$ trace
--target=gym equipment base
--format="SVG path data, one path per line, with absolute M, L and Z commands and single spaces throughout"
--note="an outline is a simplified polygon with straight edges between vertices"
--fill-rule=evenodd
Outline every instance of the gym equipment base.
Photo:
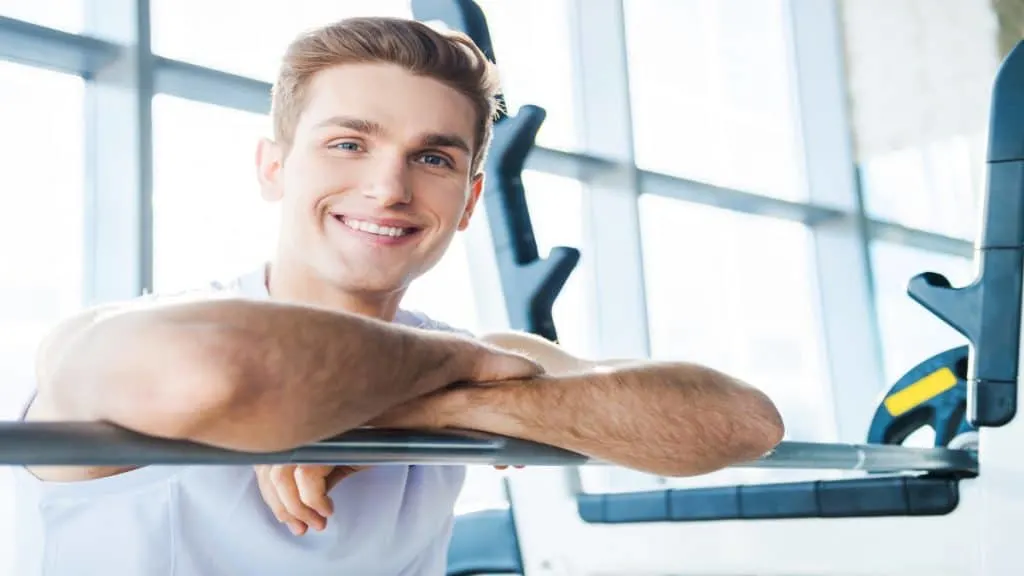
M 285 451 L 273 452 L 248 452 L 227 450 L 196 443 L 146 436 L 110 424 L 90 422 L 7 422 L 0 424 L 0 465 L 116 466 L 163 465 L 242 465 L 284 463 L 369 465 L 394 464 L 457 464 L 573 466 L 605 463 L 559 448 L 513 438 L 460 430 L 424 431 L 360 428 L 335 438 Z M 853 470 L 874 473 L 913 471 L 976 475 L 978 468 L 977 455 L 971 451 L 940 448 L 914 448 L 886 445 L 862 445 L 798 442 L 784 442 L 758 460 L 735 465 L 742 468 Z

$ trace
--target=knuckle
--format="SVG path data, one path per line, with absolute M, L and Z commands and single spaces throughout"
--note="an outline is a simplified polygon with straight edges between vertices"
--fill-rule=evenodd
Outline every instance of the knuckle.
M 279 483 L 284 481 L 290 477 L 289 471 L 286 466 L 273 466 L 271 469 L 269 474 L 271 479 L 276 483 Z

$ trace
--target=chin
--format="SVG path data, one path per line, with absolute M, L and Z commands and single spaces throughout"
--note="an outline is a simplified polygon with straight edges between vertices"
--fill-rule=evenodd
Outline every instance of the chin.
M 350 267 L 343 264 L 335 263 L 325 275 L 329 282 L 345 292 L 354 293 L 377 294 L 389 294 L 407 289 L 411 278 L 404 274 L 398 273 L 383 273 L 378 269 L 368 269 L 362 266 L 358 267 Z

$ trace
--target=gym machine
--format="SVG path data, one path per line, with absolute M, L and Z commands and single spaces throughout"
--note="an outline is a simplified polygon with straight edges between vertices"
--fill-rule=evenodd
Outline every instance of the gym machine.
M 998 575 L 1018 573 L 1024 563 L 1024 551 L 1012 529 L 1024 516 L 1022 492 L 1024 427 L 1016 417 L 1020 354 L 1022 258 L 1024 251 L 1024 110 L 1013 105 L 1024 98 L 1024 47 L 1018 46 L 1003 62 L 993 87 L 988 160 L 989 180 L 976 252 L 977 278 L 968 286 L 956 289 L 938 274 L 926 273 L 911 280 L 908 295 L 963 334 L 971 345 L 941 353 L 917 366 L 893 386 L 878 409 L 864 445 L 785 442 L 761 458 L 737 467 L 844 471 L 846 477 L 812 481 L 610 494 L 582 493 L 575 467 L 602 464 L 579 454 L 526 441 L 466 431 L 428 432 L 364 429 L 291 451 L 255 454 L 145 436 L 102 423 L 16 422 L 0 424 L 0 465 L 107 465 L 292 463 L 529 465 L 537 468 L 511 482 L 512 509 L 460 516 L 449 556 L 449 574 L 523 573 L 540 574 L 637 573 L 636 557 L 644 558 L 642 573 L 721 575 Z M 579 259 L 577 249 L 556 247 L 546 259 L 538 256 L 520 175 L 545 115 L 541 108 L 525 105 L 514 117 L 504 113 L 496 124 L 485 195 L 510 326 L 556 340 L 551 306 Z M 491 59 L 495 58 L 484 15 L 472 0 L 412 0 L 416 19 L 439 20 L 470 35 Z M 936 447 L 911 448 L 898 445 L 915 429 L 927 424 L 936 429 Z
M 519 473 L 509 483 L 513 509 L 480 512 L 458 518 L 449 558 L 449 575 L 516 573 L 553 575 L 588 574 L 811 575 L 1018 574 L 1024 554 L 1011 529 L 1024 515 L 1024 496 L 1014 494 L 1024 468 L 1018 455 L 1024 430 L 1016 416 L 1024 245 L 1024 113 L 1013 105 L 1024 98 L 1024 47 L 1019 46 L 1003 62 L 993 86 L 988 159 L 989 178 L 976 250 L 977 276 L 970 285 L 956 289 L 939 274 L 924 273 L 910 280 L 908 295 L 966 337 L 970 344 L 939 353 L 913 368 L 891 387 L 878 407 L 863 445 L 785 442 L 764 457 L 738 466 L 822 471 L 822 480 L 605 494 L 583 493 L 577 470 L 566 467 Z M 540 123 L 538 108 L 526 105 L 516 117 L 502 116 L 495 128 L 495 155 L 487 169 L 495 188 L 487 192 L 507 309 L 514 327 L 555 338 L 549 308 L 565 278 L 552 271 L 547 285 L 528 272 L 545 266 L 537 256 L 519 174 Z M 494 53 L 483 12 L 472 0 L 413 0 L 414 15 L 420 20 L 439 20 L 470 35 L 492 60 Z M 910 448 L 899 445 L 923 425 L 935 429 L 935 448 Z M 552 259 L 566 259 L 565 248 L 552 251 Z

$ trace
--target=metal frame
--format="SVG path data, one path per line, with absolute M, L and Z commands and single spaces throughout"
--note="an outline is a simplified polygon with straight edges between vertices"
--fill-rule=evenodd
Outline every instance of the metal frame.
M 638 197 L 640 193 L 634 158 L 632 116 L 629 91 L 627 55 L 623 8 L 620 0 L 570 0 L 570 33 L 575 45 L 575 97 L 580 139 L 585 152 L 616 162 L 617 168 L 585 182 L 583 205 L 585 254 L 589 262 L 587 284 L 590 288 L 591 312 L 597 333 L 595 353 L 601 358 L 640 358 L 648 356 L 650 350 L 648 332 Z
M 806 223 L 814 235 L 825 341 L 841 441 L 860 438 L 883 381 L 867 244 L 875 238 L 958 256 L 971 254 L 971 242 L 868 218 L 858 192 L 843 101 L 843 72 L 835 0 L 787 0 L 804 150 L 808 203 L 786 201 L 637 169 L 633 158 L 626 50 L 621 0 L 573 1 L 580 125 L 587 127 L 583 153 L 537 148 L 529 157 L 526 168 L 576 178 L 586 186 L 587 245 L 580 247 L 591 264 L 599 291 L 593 294 L 588 313 L 599 319 L 598 352 L 603 355 L 643 355 L 648 349 L 639 226 L 635 198 L 644 193 Z M 153 55 L 150 50 L 149 0 L 83 0 L 88 8 L 85 34 L 73 34 L 0 16 L 0 59 L 82 76 L 88 80 L 85 108 L 87 119 L 86 304 L 136 296 L 152 288 L 152 95 L 160 93 L 252 112 L 265 112 L 269 105 L 269 83 Z M 470 250 L 475 269 L 487 269 L 485 251 Z M 614 218 L 619 227 L 597 233 L 597 226 Z
M 152 288 L 152 172 L 153 168 L 152 143 L 153 60 L 150 51 L 149 0 L 89 0 L 86 5 L 86 29 L 91 36 L 111 45 L 119 46 L 115 58 L 93 72 L 86 85 L 85 103 L 86 125 L 86 152 L 85 277 L 85 304 L 92 304 L 134 297 Z
M 375 464 L 461 464 L 561 466 L 606 465 L 602 461 L 555 447 L 514 438 L 471 431 L 421 431 L 359 428 L 333 438 L 284 451 L 256 452 L 229 450 L 192 442 L 146 436 L 110 424 L 69 422 L 7 422 L 0 425 L 0 465 L 68 466 L 85 465 L 118 466 L 147 465 L 182 465 L 267 464 L 271 463 L 368 465 Z M 940 472 L 944 474 L 977 475 L 978 456 L 972 451 L 938 448 L 910 448 L 901 446 L 784 442 L 762 457 L 731 466 L 735 468 L 761 468 L 858 471 L 872 473 Z

